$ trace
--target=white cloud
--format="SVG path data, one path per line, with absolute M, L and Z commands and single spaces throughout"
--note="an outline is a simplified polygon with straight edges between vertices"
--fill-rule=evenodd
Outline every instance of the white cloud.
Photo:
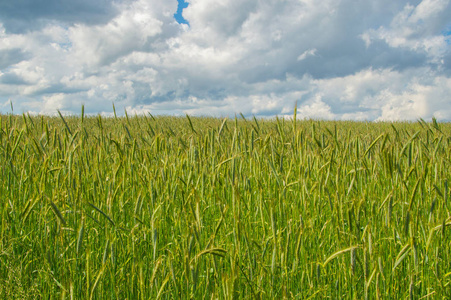
M 314 49 L 310 49 L 303 52 L 302 54 L 298 56 L 297 60 L 299 61 L 304 60 L 309 56 L 314 56 L 316 54 L 317 50 L 316 48 L 312 48 Z
M 144 46 L 148 43 L 150 39 L 162 33 L 163 29 L 163 21 L 160 19 L 167 19 L 169 11 L 167 7 L 162 7 L 161 15 L 155 14 L 149 5 L 154 4 L 146 1 L 137 1 L 124 8 L 123 12 L 106 24 L 93 26 L 77 24 L 69 29 L 69 37 L 72 42 L 72 48 L 73 54 L 80 63 L 92 67 L 99 67 L 106 64 L 110 64 L 120 57 L 128 54 L 134 51 L 142 50 Z
M 262 116 L 291 115 L 297 101 L 300 118 L 375 120 L 411 119 L 436 117 L 441 120 L 451 120 L 450 87 L 450 46 L 442 32 L 449 27 L 450 4 L 448 0 L 422 0 L 413 5 L 405 1 L 373 0 L 357 2 L 351 0 L 331 1 L 286 0 L 282 1 L 192 0 L 182 14 L 191 26 L 177 24 L 173 18 L 178 1 L 137 0 L 117 2 L 115 12 L 101 22 L 87 22 L 85 17 L 77 17 L 78 22 L 63 22 L 60 17 L 30 31 L 14 33 L 0 25 L 0 103 L 11 99 L 20 110 L 48 113 L 57 108 L 62 111 L 78 113 L 83 103 L 87 112 L 111 113 L 113 101 L 119 113 L 124 108 L 133 113 L 146 112 L 182 115 L 186 113 L 199 115 L 232 116 L 236 113 Z M 8 29 L 14 23 L 8 18 Z
M 331 107 L 324 102 L 323 102 L 321 98 L 321 94 L 316 94 L 316 96 L 311 100 L 299 107 L 297 113 L 300 118 L 309 119 L 324 119 L 328 120 L 336 118 L 335 114 L 331 112 Z
M 449 24 L 449 15 L 451 12 L 451 8 L 449 4 L 449 0 L 422 0 L 416 7 L 410 4 L 406 4 L 403 10 L 394 17 L 389 27 L 381 26 L 377 30 L 371 29 L 362 34 L 362 38 L 368 47 L 373 40 L 379 39 L 383 40 L 392 47 L 404 47 L 412 50 L 426 53 L 433 62 L 441 62 L 442 58 L 449 49 L 449 45 L 445 36 L 441 33 Z

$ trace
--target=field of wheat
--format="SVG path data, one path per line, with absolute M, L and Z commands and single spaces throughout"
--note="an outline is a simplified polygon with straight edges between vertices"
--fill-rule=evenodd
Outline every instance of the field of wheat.
M 451 210 L 449 186 L 451 182 L 451 124 L 428 121 L 388 123 L 322 121 L 287 119 L 180 117 L 129 116 L 117 117 L 86 116 L 82 113 L 78 116 L 60 116 L 0 115 L 0 299 L 365 299 L 451 299 Z

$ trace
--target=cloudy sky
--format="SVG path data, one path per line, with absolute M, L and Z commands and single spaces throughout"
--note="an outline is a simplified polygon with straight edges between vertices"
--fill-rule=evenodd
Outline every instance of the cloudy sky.
M 84 104 L 86 113 L 111 115 L 113 102 L 118 112 L 180 115 L 187 113 L 191 115 L 231 116 L 241 112 L 246 116 L 291 116 L 297 101 L 299 118 L 362 120 L 415 120 L 419 118 L 451 121 L 451 0 L 192 0 L 186 1 L 166 0 L 0 0 L 0 113 L 11 113 L 11 101 L 15 113 L 54 114 L 57 109 L 66 114 L 78 114 Z

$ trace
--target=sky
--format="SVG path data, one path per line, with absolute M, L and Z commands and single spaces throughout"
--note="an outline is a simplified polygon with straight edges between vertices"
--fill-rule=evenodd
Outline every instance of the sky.
M 451 0 L 203 0 L 0 0 L 0 113 L 56 114 L 58 110 L 65 114 L 79 114 L 84 104 L 85 113 L 111 115 L 115 106 L 118 114 L 126 110 L 128 114 L 180 115 L 232 117 L 240 113 L 247 117 L 292 117 L 296 104 L 298 118 L 365 121 L 428 120 L 451 121 Z

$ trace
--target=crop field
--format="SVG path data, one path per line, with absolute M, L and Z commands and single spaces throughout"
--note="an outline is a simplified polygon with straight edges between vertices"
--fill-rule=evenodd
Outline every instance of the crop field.
M 420 120 L 416 122 L 394 123 L 346 122 L 282 119 L 233 118 L 128 116 L 114 118 L 82 115 L 58 117 L 0 115 L 0 299 L 451 299 L 451 124 Z

